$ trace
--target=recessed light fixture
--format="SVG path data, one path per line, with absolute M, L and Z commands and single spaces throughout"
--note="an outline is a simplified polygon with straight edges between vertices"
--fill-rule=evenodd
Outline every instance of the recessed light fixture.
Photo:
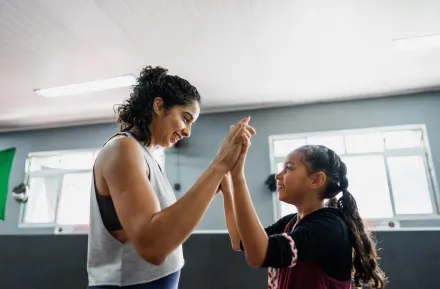
M 38 94 L 48 98 L 52 98 L 62 96 L 79 94 L 99 91 L 125 87 L 131 86 L 135 84 L 136 80 L 133 76 L 129 75 L 125 75 L 119 77 L 97 80 L 93 81 L 85 82 L 62 86 L 55 87 L 44 89 L 37 89 L 34 91 Z
M 395 48 L 399 50 L 412 50 L 423 49 L 440 47 L 440 34 L 434 34 L 436 35 L 431 35 L 416 37 L 398 39 L 394 39 L 393 42 Z

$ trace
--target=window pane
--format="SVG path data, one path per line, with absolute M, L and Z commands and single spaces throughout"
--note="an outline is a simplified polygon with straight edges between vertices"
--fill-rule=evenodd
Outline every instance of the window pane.
M 296 207 L 290 204 L 288 204 L 284 202 L 280 202 L 281 206 L 280 207 L 280 213 L 281 217 L 288 215 L 288 214 L 297 213 L 297 211 Z
M 92 151 L 83 151 L 81 152 L 63 153 L 60 157 L 60 168 L 65 169 L 92 169 L 94 160 L 93 156 L 94 152 Z
M 284 157 L 291 152 L 296 149 L 304 145 L 306 145 L 306 143 L 305 139 L 289 139 L 287 140 L 275 140 L 273 144 L 274 144 L 274 156 L 277 157 Z
M 426 214 L 433 213 L 433 209 L 427 178 L 427 174 L 422 156 L 406 156 L 404 157 L 390 157 L 387 159 L 388 163 L 391 182 L 394 199 L 396 214 Z
M 402 131 L 388 132 L 385 134 L 386 140 L 386 148 L 389 149 L 412 148 L 410 147 L 421 147 L 422 145 L 422 133 L 419 129 L 419 131 Z
M 58 177 L 31 177 L 29 180 L 29 190 L 28 195 L 29 197 L 26 206 L 24 219 L 24 223 L 50 223 L 54 222 L 56 209 L 58 187 L 59 187 Z
M 100 149 L 96 150 L 93 152 L 93 160 L 95 161 L 100 151 Z
M 39 157 L 31 157 L 29 161 L 30 161 L 30 172 L 40 171 L 45 170 L 54 169 L 58 169 L 60 164 L 59 158 L 56 156 L 43 156 Z
M 88 224 L 89 220 L 90 210 L 89 212 L 92 175 L 91 171 L 90 173 L 79 173 L 65 174 L 63 178 L 57 217 L 57 223 L 61 225 L 67 225 Z
M 384 151 L 384 144 L 383 137 L 382 133 L 371 133 L 367 134 L 357 134 L 349 135 L 345 136 L 345 140 L 347 153 L 361 153 L 380 152 Z
M 277 163 L 277 173 L 281 172 L 283 170 L 284 164 L 285 163 Z
M 317 136 L 313 137 L 308 137 L 307 140 L 307 144 L 314 145 L 323 145 L 333 150 L 338 154 L 344 154 L 345 152 L 345 148 L 344 141 L 342 136 L 325 136 L 319 137 L 321 136 Z
M 363 156 L 359 157 L 342 157 L 347 166 L 347 177 L 349 181 L 349 190 L 355 198 L 357 203 L 360 215 L 364 218 L 385 218 L 393 216 L 388 184 L 384 160 L 382 156 Z

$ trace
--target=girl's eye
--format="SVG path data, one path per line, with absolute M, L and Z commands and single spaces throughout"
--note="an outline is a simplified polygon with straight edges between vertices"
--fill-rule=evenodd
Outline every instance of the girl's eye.
M 286 167 L 286 171 L 290 172 L 291 171 L 294 169 L 291 167 Z

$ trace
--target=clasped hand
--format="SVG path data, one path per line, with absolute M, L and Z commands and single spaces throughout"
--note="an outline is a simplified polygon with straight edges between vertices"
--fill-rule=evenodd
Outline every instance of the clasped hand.
M 232 192 L 230 177 L 239 177 L 240 175 L 244 175 L 244 166 L 247 153 L 251 143 L 251 136 L 257 132 L 253 127 L 249 125 L 250 117 L 248 116 L 231 126 L 229 133 L 225 138 L 217 154 L 216 158 L 217 162 L 221 163 L 225 167 L 227 172 L 221 182 L 217 192 L 222 191 L 223 194 Z

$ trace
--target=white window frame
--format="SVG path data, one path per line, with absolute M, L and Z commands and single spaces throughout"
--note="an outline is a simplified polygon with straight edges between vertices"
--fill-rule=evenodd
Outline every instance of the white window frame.
M 88 173 L 92 174 L 93 170 L 93 167 L 89 169 L 58 169 L 54 172 L 39 171 L 37 172 L 30 172 L 30 159 L 33 157 L 54 156 L 59 155 L 70 153 L 91 152 L 96 152 L 100 150 L 100 148 L 92 148 L 88 149 L 82 149 L 62 150 L 56 151 L 34 152 L 29 153 L 26 160 L 25 171 L 25 184 L 28 185 L 29 177 L 41 177 L 53 175 L 54 176 L 58 176 L 57 196 L 55 214 L 53 222 L 43 223 L 25 223 L 25 215 L 26 207 L 27 203 L 21 203 L 20 209 L 19 222 L 19 228 L 54 228 L 60 226 L 56 221 L 58 212 L 59 202 L 61 194 L 61 184 L 64 174 L 73 173 Z M 71 225 L 62 225 L 63 227 L 67 226 L 68 227 L 82 226 L 84 224 L 73 224 Z
M 440 220 L 440 197 L 438 183 L 431 152 L 427 130 L 425 124 L 415 124 L 413 125 L 391 126 L 341 130 L 312 132 L 308 133 L 273 135 L 269 136 L 269 151 L 271 170 L 272 174 L 277 173 L 277 163 L 282 162 L 285 157 L 275 157 L 274 150 L 274 141 L 294 139 L 299 139 L 316 136 L 336 136 L 367 133 L 388 132 L 411 130 L 421 130 L 422 134 L 423 147 L 417 148 L 394 149 L 393 151 L 376 152 L 372 153 L 344 154 L 340 156 L 360 156 L 377 155 L 392 156 L 423 155 L 428 180 L 428 184 L 433 210 L 433 214 L 396 214 L 394 200 L 391 185 L 388 164 L 385 160 L 385 165 L 393 214 L 392 218 L 386 218 L 365 219 L 374 222 L 378 227 L 390 221 L 399 223 L 403 221 L 436 220 Z M 281 202 L 279 201 L 276 192 L 272 195 L 274 214 L 274 220 L 278 220 L 281 216 Z M 432 230 L 432 226 L 427 228 L 417 228 L 420 229 L 427 229 Z
M 93 166 L 89 169 L 56 169 L 56 171 L 49 171 L 51 172 L 44 171 L 30 172 L 30 159 L 34 157 L 55 156 L 64 154 L 86 152 L 97 152 L 102 148 L 92 148 L 88 149 L 83 149 L 61 150 L 55 151 L 33 152 L 29 153 L 25 165 L 25 184 L 28 185 L 29 179 L 31 177 L 58 176 L 58 183 L 56 197 L 56 204 L 54 220 L 53 222 L 43 223 L 25 223 L 25 217 L 26 207 L 27 203 L 21 203 L 19 217 L 19 228 L 54 228 L 57 234 L 62 233 L 58 230 L 62 228 L 63 234 L 68 233 L 72 234 L 79 233 L 86 233 L 89 224 L 82 224 L 62 225 L 57 222 L 57 218 L 62 186 L 61 185 L 64 174 L 73 173 L 93 173 Z M 162 158 L 158 162 L 163 171 L 165 168 L 165 152 L 163 148 L 156 148 L 155 152 L 160 149 L 161 153 L 157 154 L 153 153 L 153 157 L 156 158 L 160 156 Z

